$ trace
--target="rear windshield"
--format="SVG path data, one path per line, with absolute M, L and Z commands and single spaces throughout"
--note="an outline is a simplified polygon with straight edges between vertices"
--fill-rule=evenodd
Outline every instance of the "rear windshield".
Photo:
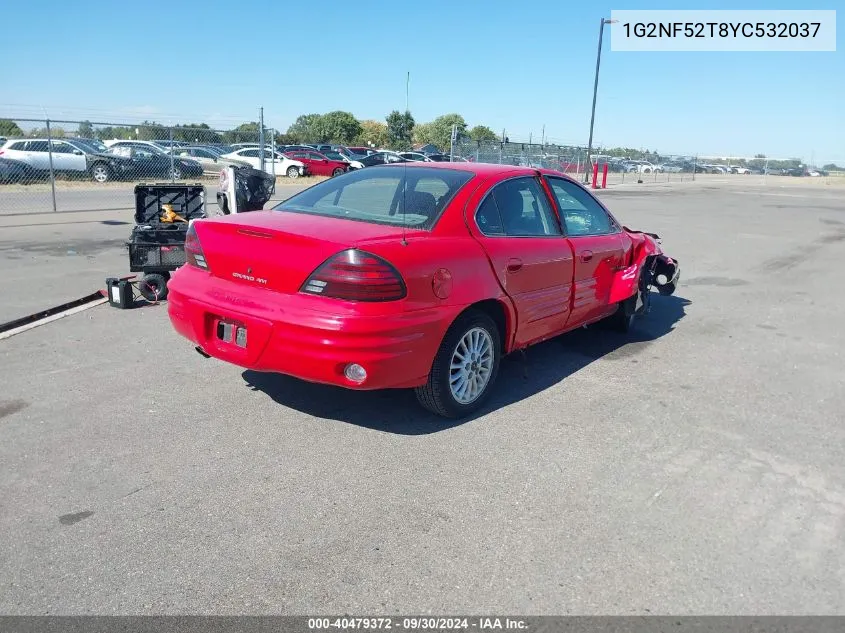
M 401 167 L 375 166 L 356 170 L 320 183 L 275 206 L 273 210 L 342 218 L 380 224 L 411 227 L 425 230 L 432 228 L 447 204 L 454 196 L 473 176 L 472 172 L 421 167 Z

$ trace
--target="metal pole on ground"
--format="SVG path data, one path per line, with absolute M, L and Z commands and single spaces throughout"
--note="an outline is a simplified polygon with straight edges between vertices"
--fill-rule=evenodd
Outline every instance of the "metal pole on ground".
M 585 164 L 585 183 L 589 183 L 589 174 L 587 165 L 591 163 L 591 156 L 597 94 L 601 56 L 604 25 L 616 22 L 616 20 L 610 20 L 602 18 L 600 24 L 600 31 L 598 40 L 597 57 L 595 74 L 590 126 L 587 154 Z
M 48 151 L 49 163 L 50 179 L 52 195 L 52 201 L 53 211 L 56 212 L 57 210 L 54 167 L 53 162 L 52 143 L 51 128 L 49 118 L 46 121 L 46 126 L 48 141 Z

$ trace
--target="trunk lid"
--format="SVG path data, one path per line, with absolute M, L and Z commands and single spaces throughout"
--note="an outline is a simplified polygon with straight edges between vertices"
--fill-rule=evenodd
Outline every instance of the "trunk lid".
M 226 280 L 285 293 L 296 293 L 311 274 L 330 257 L 363 241 L 391 237 L 394 233 L 397 239 L 401 239 L 401 228 L 340 219 L 280 211 L 256 211 L 247 213 L 198 221 L 194 224 L 200 244 L 212 275 Z

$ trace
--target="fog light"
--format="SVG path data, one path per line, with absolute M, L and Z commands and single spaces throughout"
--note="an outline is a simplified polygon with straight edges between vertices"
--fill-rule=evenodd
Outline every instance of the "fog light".
M 656 278 L 656 283 L 661 286 L 666 284 L 669 280 L 667 276 L 664 274 L 658 274 Z
M 346 366 L 344 372 L 345 377 L 351 381 L 358 383 L 362 383 L 366 380 L 367 376 L 366 370 L 358 364 L 352 363 Z

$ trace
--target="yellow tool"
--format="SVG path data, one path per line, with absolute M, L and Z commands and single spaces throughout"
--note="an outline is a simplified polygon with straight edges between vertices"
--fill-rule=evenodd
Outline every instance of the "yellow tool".
M 174 212 L 171 204 L 165 204 L 161 206 L 165 213 L 159 218 L 162 223 L 187 222 L 182 216 Z

